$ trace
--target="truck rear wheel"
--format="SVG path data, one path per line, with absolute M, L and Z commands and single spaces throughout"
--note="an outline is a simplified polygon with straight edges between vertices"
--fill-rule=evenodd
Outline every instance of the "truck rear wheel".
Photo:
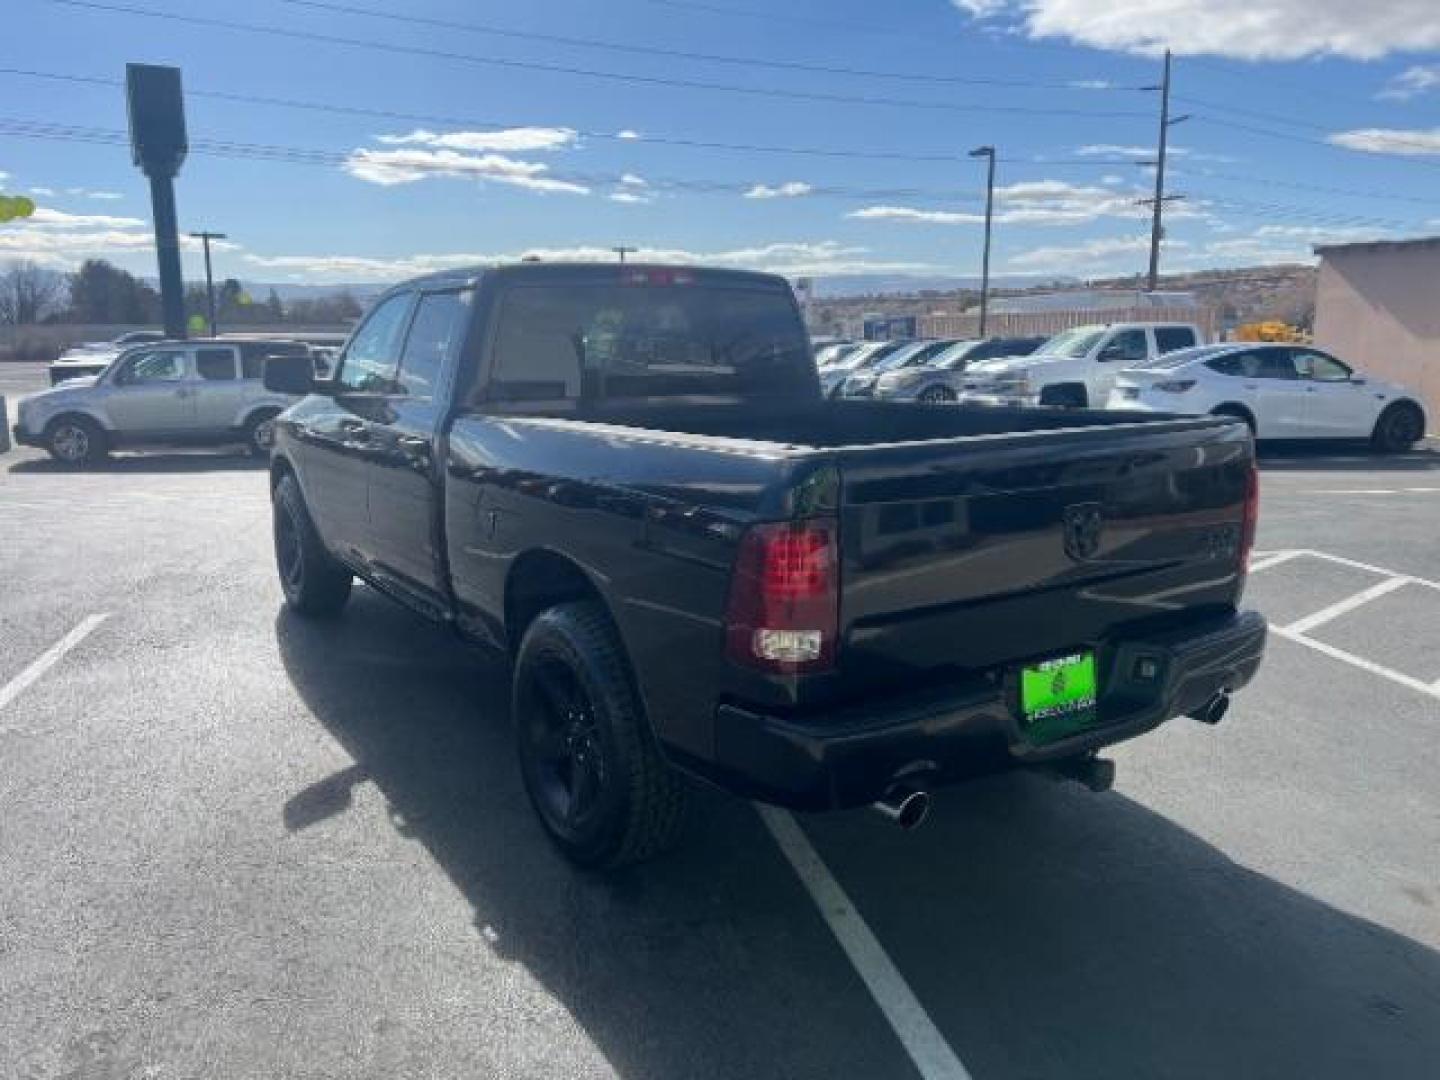
M 519 650 L 514 671 L 512 707 L 521 770 L 529 798 L 550 838 L 572 862 L 587 868 L 611 868 L 652 858 L 674 846 L 682 833 L 688 800 L 687 783 L 663 760 L 629 676 L 628 665 L 619 638 L 605 610 L 592 600 L 559 605 L 542 613 L 530 624 Z
M 352 574 L 326 550 L 310 518 L 297 482 L 293 475 L 284 475 L 276 486 L 273 498 L 273 531 L 277 568 L 287 606 L 298 614 L 313 617 L 334 616 L 342 610 L 351 594 Z

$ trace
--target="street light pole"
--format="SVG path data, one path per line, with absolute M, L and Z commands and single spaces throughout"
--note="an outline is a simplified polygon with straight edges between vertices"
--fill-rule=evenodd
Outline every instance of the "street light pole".
M 627 253 L 634 253 L 639 250 L 635 247 L 623 245 L 619 245 L 611 248 L 618 255 L 620 264 L 625 264 Z
M 996 161 L 994 146 L 982 146 L 970 151 L 969 156 L 976 158 L 983 157 L 987 159 L 987 180 L 981 291 L 978 336 L 982 338 L 986 336 L 988 313 L 989 285 Z
M 227 234 L 208 231 L 199 231 L 188 234 L 193 238 L 198 238 L 202 240 L 204 255 L 210 336 L 217 337 L 217 318 L 215 294 L 213 284 L 210 244 L 211 240 L 222 240 L 227 238 Z

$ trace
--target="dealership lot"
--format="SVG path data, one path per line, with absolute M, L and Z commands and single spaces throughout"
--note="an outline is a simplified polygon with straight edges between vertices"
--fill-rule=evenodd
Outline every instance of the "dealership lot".
M 1440 1044 L 1440 445 L 1389 460 L 1348 448 L 1266 452 L 1257 568 L 1247 596 L 1276 626 L 1265 669 L 1215 730 L 1182 720 L 1117 751 L 1116 791 L 1101 795 L 1023 775 L 941 792 L 928 826 L 906 835 L 867 812 L 797 819 L 706 796 L 689 839 L 675 857 L 604 880 L 576 873 L 548 848 L 525 802 L 509 742 L 504 670 L 361 587 L 342 621 L 321 627 L 285 616 L 271 565 L 265 471 L 242 458 L 206 454 L 121 457 L 94 472 L 63 472 L 31 450 L 0 456 L 0 641 L 0 1075 L 21 1077 L 912 1076 L 1038 1077 L 1434 1075 Z M 0 368 L 9 395 L 39 371 Z

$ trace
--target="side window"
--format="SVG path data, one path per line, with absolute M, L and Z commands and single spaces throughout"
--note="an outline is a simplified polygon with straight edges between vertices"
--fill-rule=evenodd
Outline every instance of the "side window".
M 1293 381 L 1298 378 L 1297 370 L 1288 350 L 1278 349 L 1269 349 L 1259 354 L 1259 365 L 1258 376 L 1262 378 Z
M 123 385 L 140 385 L 154 383 L 182 381 L 185 377 L 184 353 L 177 350 L 157 350 L 136 355 L 127 359 L 117 381 Z
M 396 392 L 419 399 L 431 398 L 446 363 L 459 349 L 468 325 L 472 291 L 467 290 L 427 294 L 421 297 L 405 343 L 401 359 Z
M 1323 382 L 1344 382 L 1350 379 L 1351 371 L 1347 366 L 1327 354 L 1308 350 L 1290 350 L 1293 361 L 1300 378 Z
M 1178 326 L 1156 327 L 1154 331 L 1157 352 L 1162 354 L 1184 348 L 1188 348 L 1197 344 L 1195 333 L 1191 328 Z
M 1148 358 L 1148 347 L 1145 330 L 1133 329 L 1118 332 L 1100 352 L 1099 359 L 1103 361 L 1116 361 L 1127 363 L 1143 361 Z
M 228 348 L 200 348 L 195 351 L 196 370 L 200 379 L 210 381 L 233 381 L 236 376 L 234 352 Z
M 341 366 L 337 381 L 342 390 L 354 393 L 388 393 L 391 389 L 397 363 L 400 339 L 413 297 L 409 292 L 389 297 L 373 310 L 350 341 L 341 358 Z
M 249 380 L 259 380 L 263 378 L 265 360 L 272 356 L 281 356 L 310 355 L 311 351 L 303 345 L 281 344 L 247 348 L 242 345 L 241 363 L 242 367 L 242 378 Z
M 535 288 L 514 288 L 503 298 L 494 345 L 494 367 L 490 387 L 490 393 L 501 401 L 530 402 L 577 399 L 579 395 L 584 342 L 570 328 L 573 321 L 572 304 L 560 290 Z

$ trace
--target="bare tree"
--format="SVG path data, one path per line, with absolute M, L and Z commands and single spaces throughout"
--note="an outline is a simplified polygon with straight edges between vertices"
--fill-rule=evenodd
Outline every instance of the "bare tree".
M 58 310 L 65 288 L 65 283 L 61 275 L 33 261 L 24 260 L 10 263 L 0 274 L 0 324 L 23 325 L 35 323 Z

